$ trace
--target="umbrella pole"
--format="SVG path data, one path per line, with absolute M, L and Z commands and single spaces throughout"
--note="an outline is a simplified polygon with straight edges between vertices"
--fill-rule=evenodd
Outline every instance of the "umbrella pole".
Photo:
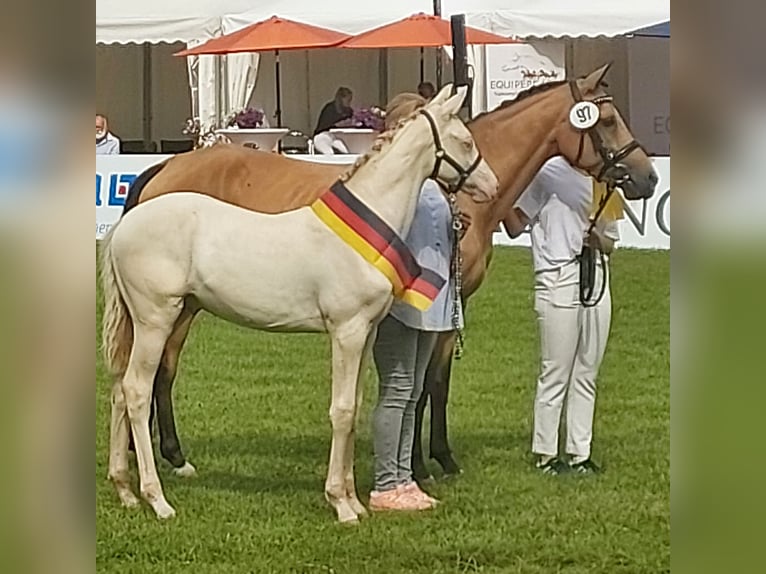
M 420 83 L 423 83 L 425 78 L 424 71 L 424 47 L 420 46 Z
M 275 50 L 275 70 L 276 92 L 276 109 L 275 113 L 277 121 L 277 127 L 281 128 L 282 126 L 281 94 L 280 64 L 279 54 L 279 50 Z

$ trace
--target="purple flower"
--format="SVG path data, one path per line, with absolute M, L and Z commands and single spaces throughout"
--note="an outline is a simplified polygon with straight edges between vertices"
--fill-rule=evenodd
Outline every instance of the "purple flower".
M 228 125 L 232 126 L 236 124 L 240 129 L 247 129 L 258 128 L 263 124 L 264 116 L 263 112 L 254 108 L 247 108 L 235 114 L 230 120 Z
M 383 131 L 384 127 L 384 121 L 380 114 L 376 108 L 363 108 L 354 110 L 352 118 L 352 122 L 354 126 L 364 128 L 372 129 L 378 131 Z

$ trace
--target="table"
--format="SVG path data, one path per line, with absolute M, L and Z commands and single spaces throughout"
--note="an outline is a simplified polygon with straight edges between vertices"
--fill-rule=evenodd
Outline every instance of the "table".
M 241 145 L 248 144 L 255 144 L 259 150 L 270 151 L 275 149 L 278 143 L 285 135 L 289 133 L 289 129 L 283 128 L 265 128 L 245 129 L 227 128 L 218 130 L 214 133 L 226 136 L 232 143 Z
M 363 154 L 368 152 L 379 133 L 373 129 L 363 128 L 333 128 L 328 131 L 333 134 L 344 142 L 349 150 L 350 154 Z

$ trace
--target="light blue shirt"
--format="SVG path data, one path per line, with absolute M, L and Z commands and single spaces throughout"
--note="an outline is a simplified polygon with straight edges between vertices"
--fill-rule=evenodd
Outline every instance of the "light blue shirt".
M 113 155 L 120 154 L 120 140 L 109 132 L 105 137 L 99 141 L 96 141 L 96 155 Z
M 437 184 L 431 180 L 426 180 L 422 188 L 412 225 L 404 241 L 421 267 L 432 270 L 445 278 L 449 278 L 430 307 L 425 311 L 421 311 L 406 303 L 396 299 L 389 313 L 400 322 L 411 328 L 426 331 L 449 331 L 453 329 L 452 318 L 454 295 L 454 280 L 450 274 L 450 267 L 454 233 L 452 229 L 451 211 L 448 201 Z M 460 327 L 463 325 L 462 306 L 460 312 Z

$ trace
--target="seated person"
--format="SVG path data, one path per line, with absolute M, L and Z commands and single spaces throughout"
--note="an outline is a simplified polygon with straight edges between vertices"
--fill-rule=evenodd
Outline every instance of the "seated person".
M 348 149 L 344 142 L 328 131 L 333 128 L 341 127 L 343 122 L 352 118 L 353 112 L 351 105 L 353 94 L 349 88 L 340 86 L 336 92 L 334 100 L 325 104 L 321 111 L 314 134 L 314 148 L 318 153 L 331 155 L 335 153 L 348 154 Z
M 120 154 L 120 140 L 115 136 L 109 132 L 108 125 L 108 121 L 105 115 L 101 114 L 96 114 L 96 155 L 109 155 Z

